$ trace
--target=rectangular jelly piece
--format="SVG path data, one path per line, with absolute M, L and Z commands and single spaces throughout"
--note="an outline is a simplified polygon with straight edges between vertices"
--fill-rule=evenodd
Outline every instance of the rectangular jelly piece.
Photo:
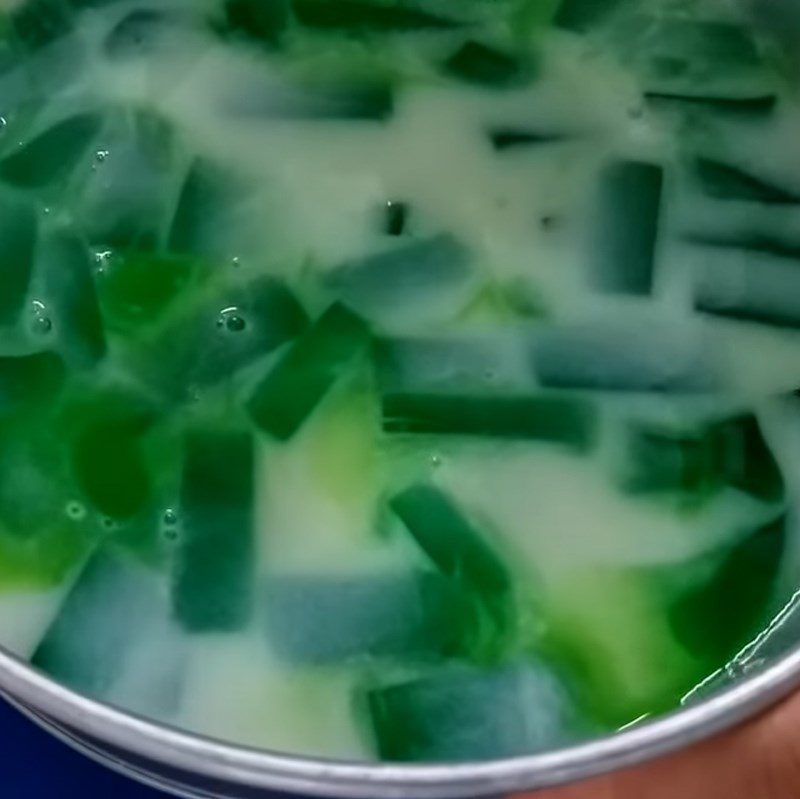
M 22 311 L 31 279 L 37 235 L 37 218 L 32 205 L 4 195 L 0 195 L 0 240 L 3 244 L 0 260 L 0 289 L 0 324 L 11 325 L 16 321 Z
M 226 632 L 241 629 L 249 622 L 253 606 L 254 554 L 255 540 L 253 513 L 254 477 L 254 445 L 251 433 L 210 429 L 193 429 L 185 435 L 184 465 L 180 499 L 180 530 L 174 559 L 172 599 L 174 613 L 181 626 L 190 632 Z
M 557 747 L 565 742 L 578 724 L 578 713 L 566 689 L 552 671 L 538 663 L 520 663 L 489 670 L 454 665 L 430 676 L 370 690 L 365 695 L 378 756 L 385 760 L 411 762 L 486 760 L 527 755 Z
M 592 262 L 596 284 L 605 291 L 637 295 L 648 295 L 652 289 L 659 224 L 663 178 L 663 169 L 655 164 L 630 161 L 617 161 L 604 168 L 600 177 L 594 230 Z
M 743 538 L 724 552 L 717 554 L 718 562 L 710 577 L 704 584 L 686 591 L 669 608 L 669 621 L 676 638 L 687 650 L 716 664 L 723 663 L 732 657 L 758 633 L 768 622 L 769 609 L 776 597 L 777 582 L 788 544 L 787 520 L 785 511 L 781 511 L 768 521 L 745 534 Z
M 157 576 L 134 562 L 109 550 L 101 549 L 87 563 L 64 602 L 59 613 L 33 655 L 31 663 L 59 681 L 78 691 L 102 697 L 110 691 L 125 669 L 126 661 L 146 639 L 154 625 L 166 618 L 167 610 Z
M 333 663 L 367 655 L 410 659 L 452 654 L 458 651 L 466 625 L 470 622 L 469 598 L 450 581 L 433 572 L 333 575 L 274 576 L 269 580 L 266 605 L 268 637 L 273 649 L 279 657 L 295 663 Z
M 37 268 L 41 275 L 41 289 L 48 316 L 53 324 L 53 333 L 59 351 L 68 365 L 81 368 L 94 366 L 106 353 L 105 333 L 90 261 L 88 249 L 77 236 L 65 230 L 54 230 L 43 240 Z
M 423 551 L 443 574 L 474 594 L 476 600 L 485 610 L 490 629 L 489 640 L 481 644 L 479 638 L 472 643 L 488 656 L 502 649 L 504 641 L 514 625 L 512 582 L 510 569 L 486 534 L 478 528 L 444 491 L 432 485 L 419 483 L 390 498 L 389 505 Z
M 328 308 L 288 350 L 259 383 L 248 403 L 249 413 L 260 428 L 279 440 L 287 440 L 293 436 L 331 388 L 361 352 L 365 351 L 369 340 L 369 329 L 363 320 L 343 305 L 335 304 Z

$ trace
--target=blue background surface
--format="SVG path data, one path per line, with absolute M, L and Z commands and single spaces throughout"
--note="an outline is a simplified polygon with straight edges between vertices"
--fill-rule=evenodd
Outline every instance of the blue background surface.
M 165 794 L 139 785 L 92 762 L 41 730 L 0 699 L 0 796 L 4 799 L 167 799 Z

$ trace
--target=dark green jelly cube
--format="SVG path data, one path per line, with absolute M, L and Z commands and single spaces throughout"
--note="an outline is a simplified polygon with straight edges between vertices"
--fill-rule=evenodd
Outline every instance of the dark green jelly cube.
M 185 438 L 183 475 L 180 498 L 181 526 L 176 548 L 172 588 L 173 613 L 184 629 L 191 632 L 234 631 L 246 625 L 252 613 L 255 547 L 253 508 L 254 500 L 254 442 L 250 433 L 205 429 L 188 431 Z

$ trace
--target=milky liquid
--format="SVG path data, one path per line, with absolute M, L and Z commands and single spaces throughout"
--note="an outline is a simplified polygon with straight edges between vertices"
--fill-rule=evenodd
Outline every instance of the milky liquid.
M 796 589 L 797 385 L 800 345 L 797 263 L 800 251 L 800 116 L 791 64 L 767 25 L 752 21 L 743 4 L 647 2 L 580 26 L 554 7 L 552 25 L 538 3 L 420 3 L 418 8 L 460 24 L 378 23 L 361 8 L 354 21 L 321 24 L 307 0 L 272 34 L 242 23 L 232 4 L 175 0 L 159 5 L 121 2 L 54 4 L 55 34 L 31 33 L 19 16 L 32 2 L 8 4 L 8 62 L 0 76 L 3 198 L 35 223 L 35 245 L 21 303 L 4 316 L 0 381 L 4 457 L 0 489 L 0 644 L 79 690 L 134 712 L 213 737 L 288 752 L 337 758 L 423 760 L 501 756 L 551 748 L 668 710 L 754 638 Z M 290 397 L 262 414 L 255 399 L 339 300 L 358 320 L 352 352 L 289 384 Z M 440 518 L 431 542 L 400 498 L 412 486 L 433 487 L 477 539 L 434 542 L 448 524 Z M 39 391 L 9 375 L 20 358 L 54 352 L 65 373 Z M 738 73 L 726 63 L 726 24 L 756 41 L 754 64 Z M 78 114 L 84 127 L 47 145 L 57 158 L 23 158 L 41 135 Z M 497 49 L 462 68 L 449 60 L 469 40 Z M 631 229 L 655 226 L 648 272 Z M 647 60 L 663 37 L 679 63 Z M 301 413 L 308 386 L 319 378 L 324 386 Z M 662 32 L 675 20 L 690 26 L 674 40 Z M 724 26 L 697 34 L 691 27 L 711 20 Z M 217 461 L 207 441 L 222 441 Z

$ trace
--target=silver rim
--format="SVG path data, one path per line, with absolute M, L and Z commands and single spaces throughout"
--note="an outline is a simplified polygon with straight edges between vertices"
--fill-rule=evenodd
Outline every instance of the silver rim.
M 554 752 L 501 761 L 430 766 L 411 766 L 334 762 L 295 757 L 229 745 L 150 722 L 82 696 L 62 687 L 11 655 L 0 653 L 0 688 L 35 711 L 92 738 L 151 761 L 206 777 L 249 787 L 366 799 L 378 796 L 387 799 L 442 799 L 456 795 L 491 795 L 552 786 L 642 762 L 727 729 L 777 702 L 800 684 L 800 648 L 770 668 L 704 702 L 612 736 Z

